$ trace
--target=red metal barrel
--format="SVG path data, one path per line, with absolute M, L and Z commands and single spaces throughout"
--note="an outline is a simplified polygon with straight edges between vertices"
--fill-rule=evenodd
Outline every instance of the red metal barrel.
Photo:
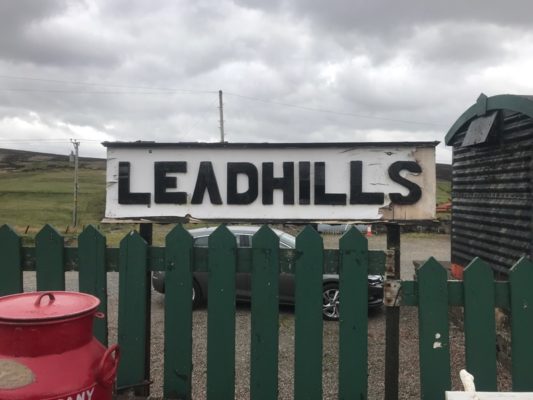
M 0 297 L 0 400 L 111 400 L 119 357 L 118 346 L 113 346 L 107 349 L 92 336 L 93 317 L 98 316 L 97 309 L 100 302 L 96 297 L 82 293 L 56 291 L 52 292 L 32 292 Z

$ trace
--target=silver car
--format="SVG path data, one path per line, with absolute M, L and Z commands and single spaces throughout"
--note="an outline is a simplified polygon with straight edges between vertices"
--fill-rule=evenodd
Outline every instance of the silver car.
M 327 320 L 339 320 L 339 276 L 335 274 L 323 274 L 323 317 Z M 368 275 L 368 304 L 369 308 L 381 307 L 383 303 L 383 277 L 379 275 Z M 295 284 L 294 275 L 281 272 L 279 279 L 279 303 L 294 305 L 294 288 Z M 194 272 L 193 289 L 193 306 L 197 307 L 207 299 L 208 272 Z M 237 242 L 237 247 L 246 248 L 252 246 L 253 235 L 258 231 L 259 227 L 255 226 L 228 226 L 229 230 L 234 234 Z M 237 301 L 251 301 L 251 273 L 236 273 L 236 295 Z M 188 231 L 194 239 L 194 247 L 207 247 L 209 235 L 217 228 L 215 227 L 192 229 Z M 278 235 L 281 249 L 295 249 L 296 237 L 280 230 L 273 229 L 274 233 Z M 153 273 L 152 283 L 155 290 L 161 293 L 165 292 L 164 271 L 158 271 Z

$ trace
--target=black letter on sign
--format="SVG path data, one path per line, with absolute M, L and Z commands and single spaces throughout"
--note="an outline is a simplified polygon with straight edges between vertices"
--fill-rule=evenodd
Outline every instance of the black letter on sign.
M 154 162 L 154 183 L 155 181 L 154 190 L 155 194 L 154 199 L 155 203 L 162 204 L 186 204 L 187 198 L 186 192 L 166 192 L 167 189 L 177 189 L 177 178 L 166 176 L 167 173 L 183 173 L 187 172 L 187 166 L 186 162 Z
M 119 169 L 118 192 L 118 204 L 150 204 L 151 193 L 130 193 L 130 162 L 119 162 Z
M 227 163 L 227 204 L 250 204 L 255 201 L 258 195 L 258 173 L 257 169 L 253 164 L 245 162 Z M 242 193 L 237 193 L 237 178 L 239 174 L 243 174 L 247 176 L 249 185 L 248 190 Z
M 299 204 L 304 205 L 309 205 L 311 197 L 310 194 L 310 188 L 311 184 L 310 177 L 310 162 L 299 162 Z
M 418 163 L 411 161 L 398 161 L 390 165 L 388 172 L 389 172 L 389 177 L 395 182 L 409 189 L 409 192 L 405 197 L 399 193 L 390 193 L 389 196 L 392 203 L 403 205 L 413 204 L 419 201 L 422 195 L 420 186 L 400 176 L 400 171 L 405 170 L 414 173 L 421 173 L 422 169 Z
M 366 193 L 362 191 L 362 161 L 350 161 L 350 204 L 384 204 L 384 193 L 376 192 L 368 192 Z
M 346 205 L 346 194 L 342 193 L 326 193 L 325 190 L 326 183 L 325 180 L 325 162 L 315 162 L 315 172 L 314 203 L 317 205 Z
M 274 189 L 281 189 L 283 192 L 283 204 L 288 205 L 294 205 L 294 162 L 283 162 L 283 178 L 274 178 L 273 166 L 273 162 L 266 162 L 262 164 L 262 204 L 273 204 L 273 193 Z
M 222 204 L 222 202 L 218 186 L 214 172 L 213 167 L 211 162 L 207 161 L 200 162 L 200 165 L 198 175 L 192 199 L 190 204 L 201 204 L 203 200 L 205 193 L 206 189 L 207 189 L 211 203 L 214 204 Z

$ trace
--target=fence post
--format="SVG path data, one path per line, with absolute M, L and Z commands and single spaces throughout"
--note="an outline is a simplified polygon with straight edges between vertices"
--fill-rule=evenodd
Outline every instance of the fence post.
M 400 307 L 386 307 L 386 338 L 385 361 L 385 400 L 394 400 L 398 399 L 399 385 L 398 386 L 399 372 L 399 335 Z M 400 259 L 401 233 L 399 224 L 395 223 L 386 223 L 387 233 L 387 249 L 394 251 L 394 271 L 386 271 L 387 275 L 386 278 L 398 280 L 401 279 Z
M 23 281 L 21 253 L 21 239 L 13 229 L 7 225 L 2 225 L 0 228 L 0 253 L 2 256 L 0 259 L 0 282 L 3 282 L 0 286 L 0 296 L 23 292 Z
M 511 269 L 509 278 L 511 287 L 511 331 L 512 353 L 511 359 L 512 363 L 512 381 L 513 391 L 533 391 L 533 368 L 531 367 L 533 358 L 533 347 L 530 340 L 533 336 L 533 292 L 530 287 L 533 283 L 533 263 L 525 258 L 521 258 Z
M 146 318 L 145 321 L 145 349 L 146 353 L 145 362 L 145 375 L 144 379 L 146 383 L 150 381 L 150 370 L 151 348 L 151 274 L 150 265 L 145 271 L 147 283 L 145 290 L 143 294 L 145 301 Z M 139 234 L 144 240 L 148 246 L 151 246 L 153 242 L 153 223 L 141 223 L 139 226 Z M 149 396 L 150 392 L 150 385 L 146 385 L 135 389 L 136 395 Z
M 164 393 L 165 399 L 174 399 L 191 400 L 192 362 L 192 290 L 193 240 L 190 234 L 179 224 L 166 236 L 165 247 L 165 302 L 164 351 Z
M 432 257 L 417 270 L 419 293 L 419 339 L 420 365 L 421 399 L 444 399 L 445 391 L 450 389 L 451 384 L 450 377 L 448 306 L 447 271 Z
M 148 383 L 144 378 L 150 373 L 146 371 L 147 360 L 146 335 L 147 314 L 145 294 L 147 289 L 147 245 L 137 232 L 132 231 L 120 242 L 119 279 L 119 304 L 118 327 L 118 338 L 121 349 L 121 361 L 119 365 L 117 384 L 119 390 L 135 388 L 137 393 L 141 387 Z
M 47 224 L 38 232 L 35 238 L 36 256 L 36 268 L 37 290 L 41 291 L 58 290 L 65 290 L 64 250 L 64 238 L 51 226 Z
M 222 224 L 209 236 L 208 245 L 208 327 L 207 350 L 207 400 L 228 399 L 233 399 L 235 394 L 235 283 L 236 261 L 236 237 Z
M 264 400 L 268 399 L 275 400 L 278 396 L 278 346 L 279 324 L 279 238 L 268 226 L 264 225 L 253 235 L 252 246 L 252 276 L 251 285 L 252 293 L 251 316 L 251 355 L 250 398 Z
M 496 376 L 496 335 L 494 295 L 494 277 L 491 268 L 479 258 L 475 258 L 464 270 L 464 324 L 466 365 L 468 372 L 474 375 L 476 389 L 480 391 L 497 391 Z
M 318 400 L 322 400 L 322 375 L 323 323 L 322 317 L 323 257 L 323 242 L 321 237 L 312 227 L 308 226 L 296 237 L 296 249 L 298 253 L 296 264 L 295 295 L 295 361 L 294 384 L 294 400 Z
M 99 318 L 94 321 L 94 334 L 106 348 L 108 344 L 108 329 L 107 325 L 108 321 L 107 308 L 107 274 L 105 261 L 106 245 L 106 238 L 94 226 L 90 225 L 79 235 L 78 242 L 79 268 L 79 288 L 80 292 L 92 294 L 100 299 L 99 311 L 104 314 L 104 318 Z
M 368 382 L 368 256 L 368 241 L 357 228 L 353 227 L 343 235 L 339 242 L 340 260 L 339 270 L 340 280 L 339 288 L 341 299 L 339 337 L 339 399 L 366 399 Z

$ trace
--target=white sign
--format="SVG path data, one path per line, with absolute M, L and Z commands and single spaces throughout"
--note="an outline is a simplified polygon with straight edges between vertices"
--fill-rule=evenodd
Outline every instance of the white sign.
M 107 142 L 107 176 L 106 219 L 148 219 L 169 220 L 187 217 L 203 220 L 248 221 L 332 221 L 433 219 L 435 215 L 435 142 L 411 143 L 324 143 L 302 144 L 188 143 L 167 144 L 150 142 L 114 143 Z

